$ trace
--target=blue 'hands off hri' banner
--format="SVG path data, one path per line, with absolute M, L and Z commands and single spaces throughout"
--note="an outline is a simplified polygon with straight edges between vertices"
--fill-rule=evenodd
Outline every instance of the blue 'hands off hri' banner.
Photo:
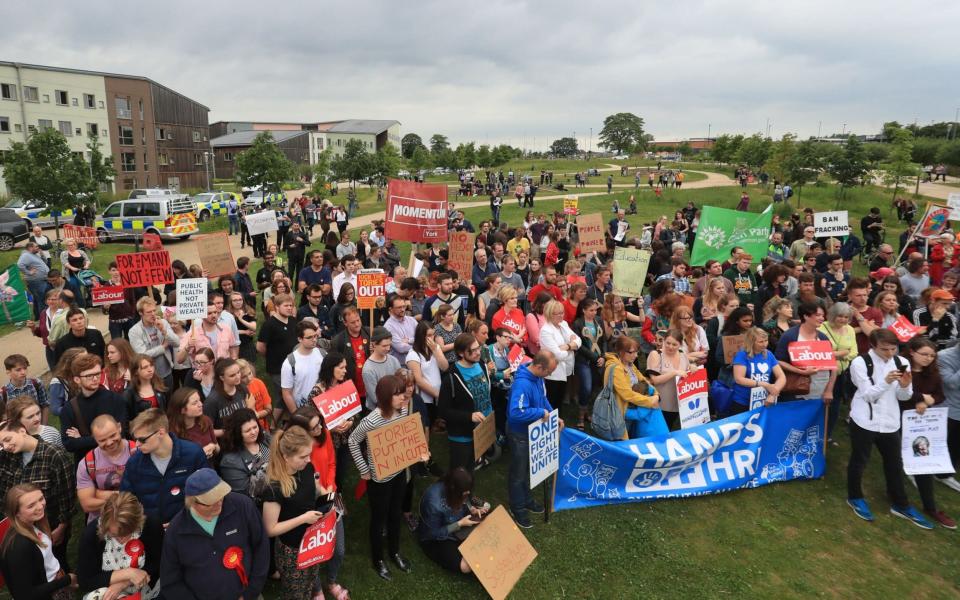
M 825 472 L 824 435 L 824 405 L 818 399 L 777 404 L 663 436 L 614 442 L 607 442 L 570 428 L 562 430 L 554 507 L 557 511 L 606 504 L 697 496 L 791 480 L 821 478 Z

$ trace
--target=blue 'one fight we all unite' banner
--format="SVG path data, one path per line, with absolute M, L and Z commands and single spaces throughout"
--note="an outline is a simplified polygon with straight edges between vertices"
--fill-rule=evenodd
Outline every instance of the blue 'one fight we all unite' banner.
M 817 399 L 777 404 L 663 436 L 614 442 L 607 442 L 569 428 L 562 430 L 554 507 L 557 511 L 606 504 L 697 496 L 791 480 L 821 478 L 825 472 L 824 437 L 824 404 Z

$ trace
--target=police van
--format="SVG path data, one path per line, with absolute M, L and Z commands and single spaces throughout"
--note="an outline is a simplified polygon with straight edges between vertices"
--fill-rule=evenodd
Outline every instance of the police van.
M 52 227 L 55 223 L 54 216 L 58 211 L 50 211 L 44 203 L 32 200 L 12 199 L 4 207 L 11 209 L 25 221 L 29 231 L 35 224 L 44 227 Z M 75 213 L 71 208 L 58 213 L 60 218 L 61 224 L 71 221 L 74 217 Z
M 135 199 L 122 200 L 110 204 L 96 220 L 95 225 L 98 239 L 102 244 L 114 239 L 121 240 L 128 239 L 137 234 L 154 233 L 167 240 L 185 239 L 199 231 L 193 201 L 189 196 L 180 194 L 143 195 Z
M 208 192 L 197 194 L 192 198 L 195 208 L 196 215 L 199 222 L 204 222 L 215 216 L 228 215 L 228 204 L 231 199 L 236 200 L 239 209 L 241 200 L 237 195 L 229 192 L 221 191 L 219 192 Z

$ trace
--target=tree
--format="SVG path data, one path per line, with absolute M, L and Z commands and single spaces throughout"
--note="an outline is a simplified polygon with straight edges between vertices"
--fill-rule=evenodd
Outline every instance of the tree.
M 781 139 L 773 144 L 772 150 L 769 158 L 766 164 L 766 169 L 772 176 L 775 181 L 782 183 L 787 183 L 791 163 L 794 159 L 797 152 L 796 136 L 788 133 L 783 135 Z
M 401 151 L 403 158 L 407 159 L 411 158 L 416 147 L 423 147 L 423 142 L 420 136 L 414 133 L 409 133 L 404 135 L 401 141 Z
M 491 163 L 493 167 L 499 167 L 509 162 L 514 156 L 514 150 L 508 145 L 502 144 L 495 147 L 492 152 Z
M 607 116 L 604 120 L 604 124 L 599 134 L 599 146 L 615 151 L 619 154 L 634 151 L 642 151 L 645 147 L 644 122 L 642 118 L 631 113 L 622 112 Z
M 677 146 L 676 150 L 682 157 L 687 155 L 692 154 L 692 147 L 688 141 L 684 140 Z
M 417 147 L 408 163 L 412 173 L 417 173 L 422 170 L 430 168 L 431 162 L 431 156 L 424 147 Z M 447 152 L 450 152 L 448 148 Z
M 355 139 L 351 139 L 345 145 L 343 154 L 334 158 L 331 163 L 331 169 L 337 180 L 348 180 L 355 188 L 355 182 L 366 178 L 373 174 L 375 157 L 367 151 L 362 141 Z
M 550 152 L 555 156 L 563 158 L 570 157 L 576 155 L 578 151 L 578 147 L 576 139 L 572 137 L 564 137 L 554 141 L 550 147 Z
M 444 151 L 450 149 L 450 147 L 447 136 L 440 134 L 433 134 L 430 139 L 430 150 L 435 159 Z
M 851 135 L 842 147 L 842 151 L 830 167 L 829 172 L 840 185 L 840 197 L 844 197 L 847 188 L 859 184 L 861 180 L 868 172 L 868 167 L 863 144 L 855 136 Z
M 313 166 L 311 193 L 314 198 L 322 198 L 330 194 L 330 189 L 327 187 L 331 180 L 331 176 L 332 149 L 328 147 L 318 155 L 317 161 Z
M 759 133 L 742 140 L 736 155 L 737 160 L 751 168 L 757 170 L 764 166 L 771 152 L 772 146 L 772 141 L 768 138 L 763 138 Z
M 912 161 L 923 165 L 930 165 L 935 163 L 938 155 L 944 143 L 942 140 L 920 137 L 914 139 L 912 154 Z
M 802 192 L 802 186 L 809 182 L 816 181 L 822 168 L 821 156 L 818 150 L 817 143 L 812 140 L 806 140 L 795 145 L 796 151 L 786 164 L 785 180 L 798 189 L 798 197 Z
M 891 151 L 890 144 L 874 143 L 865 144 L 865 155 L 872 169 L 876 169 L 880 163 L 888 159 Z M 890 140 L 894 138 L 886 138 Z
M 372 172 L 371 174 L 378 179 L 379 183 L 385 184 L 388 177 L 396 177 L 401 165 L 401 157 L 394 145 L 388 142 L 378 150 L 374 156 Z M 425 147 L 421 144 L 415 148 L 425 152 Z
M 102 188 L 113 181 L 116 175 L 111 156 L 104 156 L 101 150 L 101 144 L 99 136 L 93 133 L 88 136 L 87 148 L 90 155 L 88 170 L 90 186 L 87 192 L 93 196 L 97 196 Z
M 477 152 L 477 165 L 484 169 L 489 169 L 492 165 L 492 156 L 490 146 L 485 144 L 480 146 Z
M 241 153 L 235 158 L 236 168 L 235 179 L 241 187 L 259 187 L 265 191 L 269 188 L 279 190 L 281 184 L 293 178 L 296 172 L 293 164 L 283 153 L 276 144 L 271 133 L 266 131 L 257 135 L 249 149 Z
M 892 121 L 890 122 L 885 122 L 882 127 L 882 134 L 884 141 L 888 142 L 892 141 L 893 137 L 893 133 L 897 130 L 902 129 L 902 125 L 896 121 Z
M 955 166 L 960 166 L 960 140 L 954 140 L 942 145 L 937 155 L 937 162 Z
M 732 136 L 725 134 L 718 137 L 715 142 L 713 152 L 714 159 L 721 164 L 731 163 L 735 160 L 744 141 L 744 136 L 740 135 Z
M 909 179 L 916 177 L 918 170 L 912 161 L 913 137 L 912 132 L 906 129 L 901 128 L 891 131 L 889 161 L 886 168 L 884 179 L 885 184 L 894 186 L 892 201 L 895 201 L 901 185 Z
M 442 149 L 436 153 L 432 153 L 426 157 L 425 163 L 431 161 L 437 166 L 452 170 L 457 170 L 459 167 L 457 154 L 448 147 Z
M 457 148 L 456 152 L 457 156 L 457 161 L 462 168 L 470 169 L 476 166 L 476 149 L 474 141 L 467 144 L 460 144 Z
M 8 189 L 14 195 L 23 199 L 41 202 L 54 211 L 55 221 L 59 233 L 58 212 L 71 209 L 83 201 L 84 197 L 91 189 L 92 183 L 89 167 L 82 157 L 71 151 L 63 134 L 57 130 L 48 128 L 31 135 L 26 142 L 13 142 L 4 159 L 4 175 Z

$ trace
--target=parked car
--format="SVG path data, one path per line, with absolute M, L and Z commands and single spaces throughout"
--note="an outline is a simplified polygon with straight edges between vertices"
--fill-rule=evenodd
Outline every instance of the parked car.
M 26 224 L 29 232 L 35 224 L 43 227 L 52 227 L 55 223 L 53 214 L 44 203 L 33 200 L 24 200 L 16 198 L 9 201 L 4 207 L 14 211 Z M 74 212 L 71 208 L 59 213 L 61 223 L 68 222 L 74 218 Z
M 4 251 L 11 250 L 17 242 L 27 239 L 30 231 L 24 219 L 14 210 L 7 208 L 0 208 L 0 251 Z
M 239 201 L 241 200 L 236 195 L 229 192 L 205 192 L 194 196 L 192 200 L 194 204 L 196 214 L 199 222 L 205 222 L 214 216 L 227 215 L 227 203 L 233 197 Z

